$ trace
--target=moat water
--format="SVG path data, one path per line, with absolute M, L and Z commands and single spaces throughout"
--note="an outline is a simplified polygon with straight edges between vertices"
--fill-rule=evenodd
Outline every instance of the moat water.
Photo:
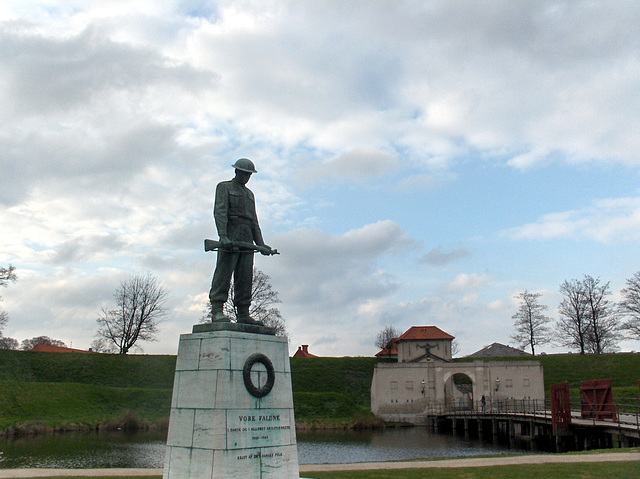
M 299 464 L 314 464 L 391 461 L 414 459 L 462 457 L 508 453 L 524 453 L 519 450 L 513 450 L 504 445 L 488 443 L 478 439 L 469 439 L 460 436 L 434 433 L 423 427 L 364 431 L 331 431 L 297 432 Z M 145 432 L 132 434 L 91 432 L 87 433 L 70 433 L 11 439 L 0 439 L 0 468 L 159 468 L 163 467 L 166 439 L 166 433 Z

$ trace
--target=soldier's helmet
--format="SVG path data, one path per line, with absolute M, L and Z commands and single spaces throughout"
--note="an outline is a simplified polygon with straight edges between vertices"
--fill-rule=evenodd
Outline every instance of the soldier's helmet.
M 251 173 L 258 173 L 255 169 L 254 163 L 250 160 L 246 158 L 243 158 L 239 159 L 232 165 L 235 169 Z

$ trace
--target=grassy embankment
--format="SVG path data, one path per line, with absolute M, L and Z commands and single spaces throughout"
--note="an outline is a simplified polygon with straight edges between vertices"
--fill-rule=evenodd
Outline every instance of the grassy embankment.
M 9 432 L 37 430 L 107 428 L 112 427 L 167 426 L 176 356 L 79 354 L 54 354 L 13 351 L 0 351 L 0 429 Z M 300 427 L 365 427 L 375 423 L 370 411 L 370 385 L 376 358 L 293 358 L 291 362 L 296 420 Z M 640 372 L 640 354 L 617 354 L 600 356 L 550 355 L 537 357 L 544 365 L 546 390 L 555 382 L 569 381 L 572 399 L 579 399 L 578 389 L 582 380 L 611 378 L 614 385 L 614 401 L 637 403 Z
M 569 385 L 572 402 L 579 401 L 580 397 L 579 389 L 582 381 L 597 379 L 612 379 L 614 401 L 622 403 L 638 404 L 640 372 L 640 354 L 623 353 L 623 354 L 585 355 L 574 354 L 544 355 L 531 358 L 540 361 L 543 365 L 546 397 L 549 397 L 550 385 L 567 381 Z M 521 360 L 524 358 L 506 358 L 506 360 Z
M 0 430 L 31 432 L 61 429 L 124 428 L 136 428 L 167 423 L 175 365 L 175 356 L 128 356 L 93 354 L 58 354 L 15 351 L 0 351 Z
M 298 427 L 328 427 L 340 425 L 347 427 L 369 427 L 377 423 L 370 411 L 370 390 L 374 366 L 379 361 L 375 358 L 292 358 L 291 363 L 295 416 Z
M 168 421 L 176 356 L 80 354 L 57 354 L 16 351 L 0 351 L 0 431 L 21 433 L 104 428 L 164 427 Z M 300 427 L 355 427 L 372 424 L 373 418 L 369 410 L 369 391 L 375 358 L 320 358 L 316 361 L 292 359 L 292 379 L 297 420 Z

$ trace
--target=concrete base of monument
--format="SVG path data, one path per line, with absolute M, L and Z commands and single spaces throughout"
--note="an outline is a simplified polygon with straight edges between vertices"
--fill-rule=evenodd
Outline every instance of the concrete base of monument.
M 259 325 L 246 324 L 234 322 L 217 322 L 213 323 L 209 322 L 196 325 L 193 326 L 192 331 L 194 333 L 217 331 L 231 331 L 273 335 L 275 334 L 275 328 Z
M 181 335 L 177 359 L 163 479 L 257 479 L 299 479 L 299 471 L 287 340 L 270 334 L 258 334 L 238 328 L 235 323 L 204 324 L 214 330 L 194 329 L 194 333 Z

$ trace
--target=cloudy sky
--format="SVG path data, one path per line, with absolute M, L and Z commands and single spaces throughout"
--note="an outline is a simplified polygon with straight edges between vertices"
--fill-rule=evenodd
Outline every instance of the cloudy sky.
M 108 306 L 119 283 L 133 273 L 152 273 L 170 290 L 170 313 L 157 342 L 142 344 L 146 353 L 176 353 L 179 334 L 189 332 L 205 307 L 216 255 L 202 252 L 203 238 L 217 238 L 211 212 L 215 184 L 233 176 L 232 162 L 241 157 L 251 157 L 259 171 L 247 185 L 255 192 L 264 239 L 282 255 L 256 258 L 256 266 L 269 276 L 280 297 L 293 352 L 302 343 L 318 356 L 373 355 L 375 334 L 389 323 L 402 331 L 413 325 L 436 325 L 456 337 L 464 355 L 493 342 L 509 343 L 518 291 L 539 291 L 556 319 L 560 283 L 587 274 L 611 282 L 613 298 L 640 266 L 640 4 L 636 1 L 308 1 L 4 0 L 0 5 L 0 266 L 15 265 L 19 281 L 0 291 L 10 320 L 3 333 L 20 340 L 46 334 L 78 348 L 90 347 L 100 306 Z M 627 341 L 622 349 L 640 349 L 638 342 Z

